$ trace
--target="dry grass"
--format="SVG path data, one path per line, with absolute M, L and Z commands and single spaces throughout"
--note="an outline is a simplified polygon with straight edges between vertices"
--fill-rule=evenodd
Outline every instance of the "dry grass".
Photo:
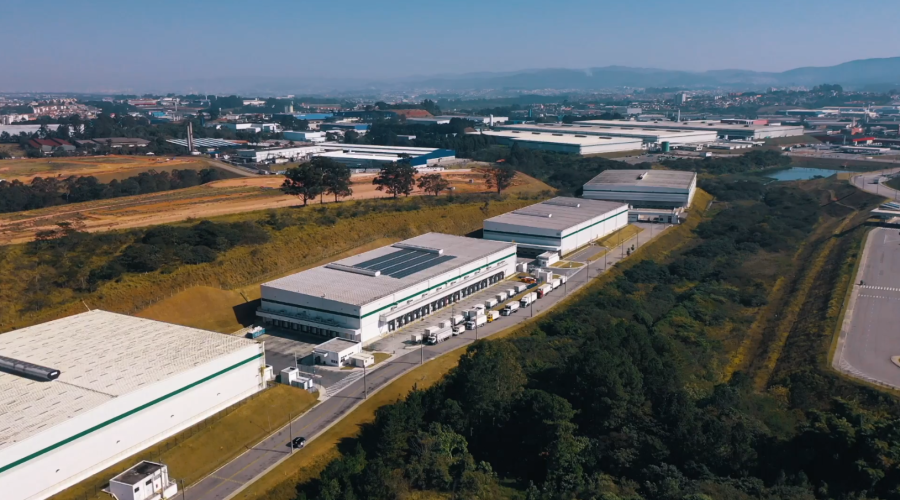
M 109 496 L 99 490 L 107 484 L 110 478 L 130 467 L 140 460 L 160 461 L 168 466 L 170 476 L 190 486 L 237 456 L 272 432 L 287 424 L 289 414 L 296 416 L 309 410 L 316 402 L 316 398 L 306 391 L 281 384 L 277 384 L 271 388 L 235 407 L 224 416 L 216 415 L 207 420 L 196 429 L 192 428 L 149 449 L 138 453 L 54 496 L 49 500 L 109 500 Z
M 583 267 L 583 264 L 579 262 L 563 261 L 559 261 L 549 266 L 555 268 L 561 268 L 566 269 Z
M 13 157 L 17 158 L 24 157 L 26 153 L 18 144 L 0 144 L 0 152 L 4 152 L 8 154 Z M 0 168 L 5 164 L 0 163 Z
M 108 182 L 114 179 L 121 179 L 151 170 L 161 170 L 184 169 L 201 170 L 212 166 L 206 159 L 195 157 L 157 157 L 111 155 L 107 156 L 23 159 L 7 160 L 0 162 L 0 179 L 17 179 L 28 183 L 33 177 L 44 177 L 93 176 L 102 182 Z
M 251 323 L 254 318 L 251 310 L 249 317 L 242 304 L 251 304 L 240 291 L 226 290 L 205 286 L 197 286 L 188 288 L 143 310 L 135 315 L 139 317 L 224 333 L 232 333 Z M 258 287 L 252 287 L 259 296 Z
M 630 223 L 622 228 L 596 240 L 595 245 L 607 248 L 600 251 L 588 259 L 591 263 L 601 258 L 613 249 L 621 245 L 623 241 L 628 241 L 639 233 L 643 231 L 643 229 Z

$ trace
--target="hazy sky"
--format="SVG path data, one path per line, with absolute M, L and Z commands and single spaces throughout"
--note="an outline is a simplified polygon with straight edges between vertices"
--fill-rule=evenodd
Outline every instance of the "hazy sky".
M 859 58 L 900 56 L 900 1 L 790 0 L 740 2 L 731 0 L 533 1 L 456 0 L 380 1 L 333 0 L 303 1 L 164 0 L 6 1 L 0 10 L 0 91 L 39 90 L 182 90 L 201 81 L 272 78 L 288 79 L 351 78 L 372 81 L 406 76 L 555 67 L 578 68 L 617 65 L 693 70 L 736 68 L 778 72 L 801 66 L 827 66 Z

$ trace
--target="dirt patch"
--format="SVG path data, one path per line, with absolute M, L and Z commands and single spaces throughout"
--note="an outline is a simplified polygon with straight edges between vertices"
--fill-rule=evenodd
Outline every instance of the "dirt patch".
M 187 169 L 198 170 L 213 167 L 205 158 L 183 157 L 128 156 L 110 155 L 109 156 L 20 159 L 0 161 L 0 179 L 10 180 L 17 179 L 23 182 L 29 182 L 36 177 L 45 177 L 93 176 L 102 182 L 108 182 L 114 179 L 122 179 L 152 170 L 160 170 Z

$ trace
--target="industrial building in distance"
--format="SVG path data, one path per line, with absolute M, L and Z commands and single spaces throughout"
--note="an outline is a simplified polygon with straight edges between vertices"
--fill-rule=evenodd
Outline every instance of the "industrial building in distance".
M 639 208 L 680 208 L 689 206 L 693 198 L 696 189 L 697 173 L 687 171 L 659 170 L 610 169 L 602 172 L 583 186 L 583 197 L 596 200 L 621 201 Z
M 803 135 L 805 129 L 800 125 L 786 125 L 771 123 L 766 120 L 706 120 L 684 121 L 656 121 L 648 122 L 613 120 L 590 120 L 577 123 L 587 125 L 634 129 L 650 130 L 655 129 L 670 131 L 713 131 L 718 139 L 733 140 L 762 140 L 770 138 L 791 137 Z
M 625 138 L 641 140 L 645 148 L 654 148 L 661 147 L 664 143 L 672 146 L 686 144 L 705 144 L 717 141 L 717 134 L 715 130 L 673 130 L 656 127 L 646 123 L 618 121 L 610 121 L 608 125 L 591 124 L 587 122 L 580 122 L 572 124 L 534 123 L 497 125 L 494 130 L 509 131 L 518 131 L 522 133 L 545 134 L 545 138 L 572 136 L 577 137 L 587 137 L 596 136 L 614 138 Z M 637 124 L 635 127 L 618 125 L 627 123 Z
M 552 131 L 530 132 L 525 132 L 518 130 L 484 130 L 480 134 L 495 137 L 498 143 L 510 145 L 514 144 L 525 148 L 580 155 L 584 155 L 626 151 L 640 151 L 644 144 L 641 138 L 629 137 L 618 137 L 576 134 L 565 134 Z
M 41 499 L 53 495 L 265 388 L 265 347 L 258 341 L 97 310 L 2 334 L 0 339 L 0 418 L 0 495 L 5 500 Z
M 358 342 L 367 343 L 405 324 L 445 307 L 476 291 L 502 280 L 514 272 L 516 260 L 516 244 L 435 233 L 428 233 L 410 239 L 265 283 L 261 285 L 261 306 L 256 313 L 264 322 L 325 337 L 338 337 Z
M 546 252 L 555 252 L 561 255 L 566 254 L 627 225 L 629 207 L 626 203 L 565 197 L 557 197 L 546 201 L 484 220 L 483 237 L 490 240 L 516 242 L 520 255 L 531 256 Z

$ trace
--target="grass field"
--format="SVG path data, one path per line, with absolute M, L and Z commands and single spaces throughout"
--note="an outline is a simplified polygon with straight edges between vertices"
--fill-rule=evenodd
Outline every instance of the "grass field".
M 161 170 L 184 169 L 201 170 L 212 166 L 206 159 L 195 157 L 157 157 L 111 155 L 107 156 L 22 159 L 0 161 L 0 179 L 11 180 L 16 178 L 26 183 L 35 177 L 44 177 L 93 176 L 102 182 L 108 182 L 114 179 L 121 179 L 151 170 Z
M 797 167 L 818 168 L 837 170 L 845 170 L 857 172 L 864 172 L 885 169 L 895 167 L 896 164 L 881 162 L 861 160 L 850 160 L 831 158 L 820 158 L 791 155 L 792 165 Z
M 565 269 L 578 268 L 583 267 L 583 264 L 579 262 L 560 261 L 550 265 L 550 267 L 555 268 L 561 268 Z
M 157 445 L 138 453 L 54 496 L 50 500 L 109 500 L 111 496 L 100 491 L 111 478 L 142 460 L 160 461 L 168 466 L 170 477 L 186 485 L 193 484 L 259 441 L 264 437 L 287 423 L 289 415 L 296 416 L 309 410 L 316 402 L 316 398 L 307 391 L 281 384 L 277 384 L 263 392 Z
M 17 158 L 24 157 L 26 153 L 18 144 L 7 144 L 3 143 L 5 144 L 0 144 L 0 151 L 4 152 L 8 154 L 13 157 Z
M 96 232 L 125 229 L 211 217 L 302 205 L 296 197 L 285 195 L 278 189 L 284 178 L 279 176 L 266 176 L 222 180 L 191 188 L 134 196 L 62 205 L 41 209 L 0 215 L 0 245 L 21 243 L 33 240 L 37 232 L 56 229 L 59 223 L 68 223 L 81 231 Z M 456 194 L 488 191 L 481 173 L 475 172 L 444 172 Z M 373 175 L 363 175 L 352 178 L 354 194 L 343 201 L 386 197 L 372 185 Z M 512 194 L 541 192 L 552 188 L 532 178 L 519 173 L 506 193 Z M 320 199 L 328 204 L 334 199 L 326 196 Z M 425 195 L 420 191 L 416 190 L 412 195 Z M 311 200 L 309 204 L 317 204 L 320 200 Z

